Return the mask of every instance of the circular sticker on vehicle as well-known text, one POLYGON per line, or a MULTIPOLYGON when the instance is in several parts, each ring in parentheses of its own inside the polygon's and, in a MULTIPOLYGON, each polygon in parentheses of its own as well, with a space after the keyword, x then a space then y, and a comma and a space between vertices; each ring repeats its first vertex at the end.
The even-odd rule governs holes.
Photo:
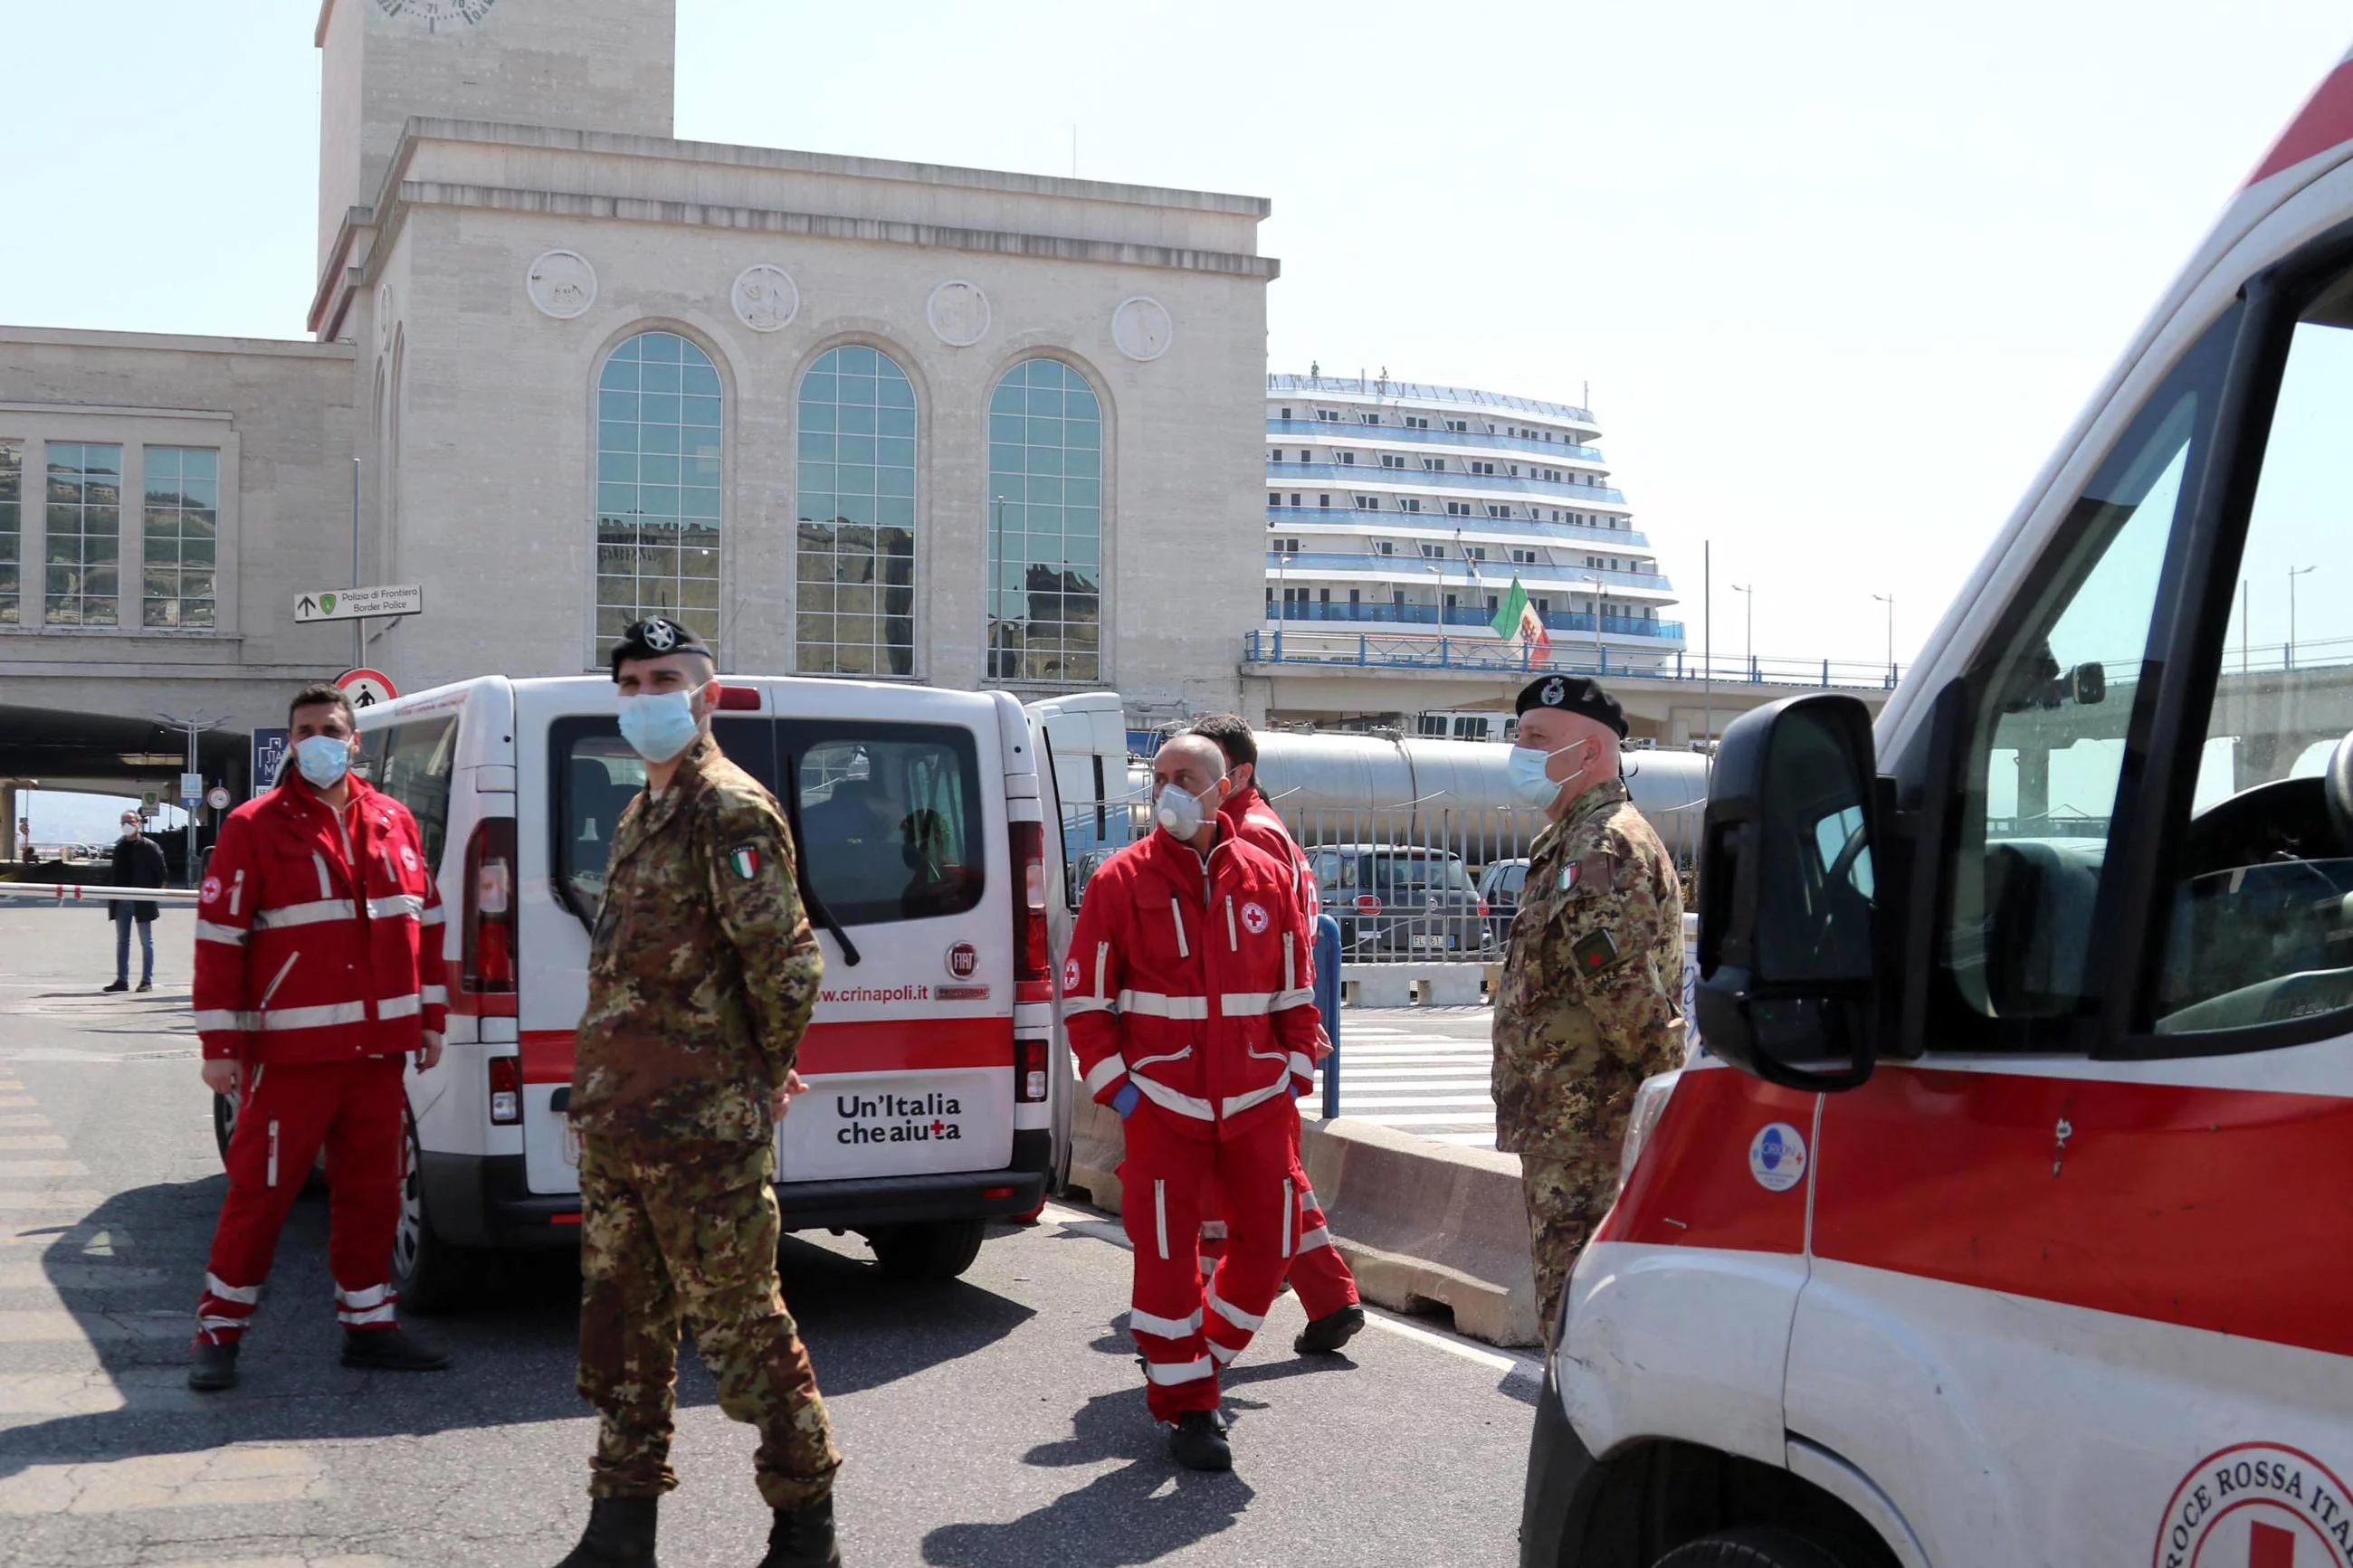
POLYGON ((2345 1484, 2314 1457, 2286 1446, 2253 1441, 2208 1455, 2181 1482, 2168 1505, 2151 1561, 2158 1568, 2310 1568, 2353 1563, 2345 1484))
POLYGON ((1807 1165, 1807 1150, 1803 1138, 1792 1125, 1778 1121, 1763 1128, 1753 1137, 1748 1154, 1749 1168, 1755 1180, 1768 1191, 1782 1192, 1797 1185, 1804 1177, 1807 1165))

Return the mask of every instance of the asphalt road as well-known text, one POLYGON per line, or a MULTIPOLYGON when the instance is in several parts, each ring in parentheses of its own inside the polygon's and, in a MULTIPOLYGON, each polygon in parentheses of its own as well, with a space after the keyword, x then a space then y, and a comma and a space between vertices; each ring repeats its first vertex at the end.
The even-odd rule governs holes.
MULTIPOLYGON (((222 1185, 187 1016, 189 916, 168 911, 159 928, 160 988, 152 996, 97 994, 111 970, 111 931, 95 912, 0 910, 0 1565, 169 1563, 263 1568, 553 1563, 569 1549, 583 1520, 591 1422, 572 1387, 576 1272, 561 1258, 514 1269, 479 1310, 413 1325, 458 1352, 458 1372, 423 1376, 347 1372, 336 1365, 322 1199, 306 1196, 289 1227, 236 1392, 206 1398, 181 1385, 194 1300, 222 1185)), ((1122 1326, 1129 1261, 1113 1223, 1085 1211, 1050 1207, 1044 1223, 994 1237, 964 1280, 919 1289, 885 1283, 858 1237, 797 1237, 785 1246, 786 1293, 803 1326, 847 1456, 839 1504, 849 1563, 995 1568, 1036 1564, 1508 1564, 1513 1557, 1535 1363, 1382 1314, 1344 1357, 1303 1361, 1288 1350, 1301 1314, 1287 1296, 1227 1382, 1239 1466, 1232 1476, 1190 1476, 1166 1462, 1122 1326)), ((722 1417, 709 1377, 686 1357, 674 1458, 683 1483, 665 1510, 662 1559, 673 1568, 756 1563, 767 1522, 749 1479, 750 1433, 722 1417)))

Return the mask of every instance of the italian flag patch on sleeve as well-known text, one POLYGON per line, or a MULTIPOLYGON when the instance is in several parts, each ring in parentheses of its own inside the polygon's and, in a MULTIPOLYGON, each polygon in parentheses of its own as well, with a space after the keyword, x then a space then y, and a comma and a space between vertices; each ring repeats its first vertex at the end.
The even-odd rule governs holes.
POLYGON ((761 865, 761 857, 758 848, 749 846, 734 848, 728 857, 728 864, 739 878, 747 880, 757 875, 761 865))

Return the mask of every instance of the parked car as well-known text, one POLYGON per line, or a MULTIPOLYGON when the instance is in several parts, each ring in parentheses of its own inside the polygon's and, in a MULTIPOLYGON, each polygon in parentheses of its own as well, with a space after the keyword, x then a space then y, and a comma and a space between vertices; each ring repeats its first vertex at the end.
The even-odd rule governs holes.
POLYGON ((1516 913, 1516 906, 1530 862, 1524 857, 1492 862, 1482 874, 1476 892, 1486 907, 1491 943, 1499 951, 1507 944, 1510 928, 1516 913))
POLYGON ((1487 907, 1473 887, 1464 860, 1459 855, 1421 847, 1363 844, 1317 847, 1309 851, 1324 908, 1339 924, 1343 953, 1348 957, 1441 955, 1477 960, 1491 948, 1487 907))

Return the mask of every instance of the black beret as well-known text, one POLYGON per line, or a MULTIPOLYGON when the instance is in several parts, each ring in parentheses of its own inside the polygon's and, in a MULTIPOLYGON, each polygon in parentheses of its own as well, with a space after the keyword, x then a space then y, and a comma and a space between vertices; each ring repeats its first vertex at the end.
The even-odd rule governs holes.
POLYGON ((1610 727, 1623 740, 1630 730, 1620 704, 1597 682, 1588 677, 1577 675, 1551 675, 1531 681, 1518 695, 1515 712, 1523 716, 1535 708, 1549 708, 1577 713, 1610 727))
POLYGON ((677 653, 697 653, 711 658, 711 649, 687 626, 667 618, 657 616, 643 619, 628 626, 610 651, 610 665, 614 679, 618 679, 620 663, 626 658, 649 659, 677 653))

